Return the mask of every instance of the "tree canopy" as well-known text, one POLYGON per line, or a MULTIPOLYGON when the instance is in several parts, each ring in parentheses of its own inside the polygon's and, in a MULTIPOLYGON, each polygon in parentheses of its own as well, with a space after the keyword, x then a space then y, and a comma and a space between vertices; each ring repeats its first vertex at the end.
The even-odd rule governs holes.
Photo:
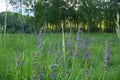
MULTIPOLYGON (((66 25, 66 22, 67 20, 71 22, 72 23, 74 27, 81 25, 83 29, 87 29, 92 32, 95 31, 99 31, 114 32, 115 30, 115 23, 114 19, 116 19, 116 14, 118 10, 120 13, 120 6, 119 8, 120 2, 119 0, 87 0, 38 0, 36 5, 35 6, 35 17, 37 21, 35 22, 39 21, 38 25, 39 24, 40 25, 44 24, 44 22, 56 25, 56 26, 60 24, 62 20, 66 25)), ((66 26, 67 25, 63 26, 66 27, 66 26)))
MULTIPOLYGON (((80 27, 84 30, 82 31, 95 32, 101 31, 110 32, 114 32, 115 30, 115 26, 116 26, 115 22, 117 11, 120 13, 120 1, 118 0, 16 0, 9 0, 9 2, 16 10, 20 10, 17 12, 23 15, 25 14, 29 15, 29 18, 25 18, 28 19, 29 19, 27 24, 29 25, 29 23, 33 26, 35 31, 39 31, 40 27, 43 27, 47 29, 48 30, 52 31, 57 32, 61 31, 61 24, 63 24, 66 31, 68 31, 67 29, 73 28, 71 29, 74 31, 76 31, 78 27, 82 26, 80 27), (34 14, 33 15, 31 18, 30 15, 30 14, 34 14)), ((23 21, 24 18, 20 20, 23 21)), ((13 23, 10 20, 11 24, 13 23)), ((20 27, 22 28, 24 28, 25 27, 20 27)), ((18 25, 20 26, 20 24, 18 25)), ((14 16, 15 18, 15 15, 14 16)), ((8 22, 9 24, 9 21, 8 22)), ((24 25, 24 22, 23 23, 24 25)))

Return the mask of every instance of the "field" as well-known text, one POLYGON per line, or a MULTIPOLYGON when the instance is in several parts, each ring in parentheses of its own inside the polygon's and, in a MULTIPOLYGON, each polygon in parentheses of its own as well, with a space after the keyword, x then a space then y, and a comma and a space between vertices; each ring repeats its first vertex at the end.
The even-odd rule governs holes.
POLYGON ((120 63, 119 59, 120 53, 120 48, 119 44, 118 39, 115 33, 92 33, 88 35, 85 33, 75 34, 71 34, 71 37, 67 32, 65 35, 65 45, 62 40, 62 35, 57 33, 58 34, 39 34, 39 37, 38 35, 28 34, 20 35, 22 34, 12 34, 0 35, 0 80, 120 80, 120 63))

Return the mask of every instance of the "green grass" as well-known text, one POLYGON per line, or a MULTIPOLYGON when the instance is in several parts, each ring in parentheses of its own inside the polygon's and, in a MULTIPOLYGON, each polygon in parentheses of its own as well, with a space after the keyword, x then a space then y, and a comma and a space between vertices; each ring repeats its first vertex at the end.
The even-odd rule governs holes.
MULTIPOLYGON (((43 75, 43 80, 53 80, 50 76, 50 74, 54 71, 56 71, 56 79, 59 80, 120 80, 120 63, 119 59, 120 53, 120 47, 118 44, 118 39, 115 33, 91 33, 88 39, 87 34, 84 33, 80 34, 80 39, 87 39, 89 43, 88 43, 87 47, 89 52, 91 56, 92 57, 88 60, 84 57, 85 53, 82 49, 83 47, 81 41, 79 43, 77 47, 81 47, 79 49, 79 57, 77 58, 72 58, 74 57, 73 55, 71 59, 70 56, 70 49, 69 51, 67 42, 69 41, 69 34, 65 33, 65 39, 66 53, 65 51, 66 61, 65 65, 66 66, 62 65, 63 58, 62 49, 62 35, 60 34, 49 34, 43 35, 43 47, 44 47, 42 51, 41 50, 37 48, 38 44, 38 40, 37 36, 28 34, 24 35, 14 34, 0 35, 0 80, 32 80, 33 75, 35 74, 39 76, 41 70, 44 70, 43 75), (105 46, 105 41, 108 40, 110 44, 110 53, 111 51, 110 63, 106 70, 104 66, 105 46), (35 52, 39 52, 39 55, 37 56, 38 68, 34 68, 35 52), (52 64, 53 65, 57 65, 57 68, 51 68, 52 64), (32 72, 36 69, 36 73, 32 72), (90 73, 86 74, 86 72, 87 71, 90 73)), ((75 47, 76 39, 75 41, 76 34, 72 34, 72 38, 71 38, 73 49, 73 50, 77 49, 75 47)))

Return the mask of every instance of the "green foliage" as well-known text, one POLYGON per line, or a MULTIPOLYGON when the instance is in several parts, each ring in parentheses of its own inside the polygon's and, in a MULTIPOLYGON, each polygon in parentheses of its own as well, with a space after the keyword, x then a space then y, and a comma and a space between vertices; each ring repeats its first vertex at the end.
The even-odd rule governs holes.
MULTIPOLYGON (((19 4, 17 4, 18 2, 14 0, 10 0, 10 5, 11 3, 14 8, 15 6, 18 11, 19 9, 21 14, 21 9, 19 8, 17 7, 21 7, 22 8, 24 5, 24 9, 26 9, 22 11, 27 14, 34 14, 32 21, 29 23, 34 23, 31 25, 36 26, 33 28, 36 28, 36 31, 39 31, 40 28, 44 26, 47 27, 46 25, 51 24, 57 26, 56 31, 55 30, 53 31, 57 32, 61 31, 61 27, 62 21, 64 24, 64 28, 67 29, 65 24, 67 20, 73 24, 72 27, 73 31, 76 31, 80 24, 81 25, 82 25, 83 32, 84 31, 88 30, 88 32, 108 32, 115 32, 115 25, 116 25, 114 20, 116 17, 116 12, 120 10, 119 3, 120 3, 119 0, 84 0, 36 0, 18 0, 19 2, 19 4), (99 24, 99 28, 98 26, 99 24)), ((71 27, 72 26, 68 27, 71 28, 71 27)))
MULTIPOLYGON (((74 23, 74 27, 76 27, 76 24, 83 24, 83 26, 87 24, 88 25, 88 29, 92 32, 98 31, 102 31, 103 30, 101 26, 98 29, 98 24, 101 24, 104 20, 104 31, 109 32, 114 32, 115 30, 115 24, 113 18, 114 20, 117 9, 119 9, 119 7, 117 5, 118 1, 111 1, 111 0, 107 2, 103 1, 96 0, 84 1, 85 0, 77 1, 73 1, 73 3, 69 4, 70 2, 70 0, 65 0, 67 1, 61 0, 48 0, 42 1, 43 0, 39 1, 38 1, 36 6, 35 9, 35 15, 36 21, 39 25, 40 24, 39 26, 43 25, 46 22, 44 21, 48 22, 45 24, 50 23, 55 25, 59 25, 61 22, 62 21, 68 20, 73 23, 74 23), (76 4, 80 6, 78 6, 78 11, 75 11, 75 8, 76 4), (111 11, 116 10, 113 12, 111 11), (39 20, 39 23, 38 22, 39 20)), ((61 28, 61 26, 58 27, 61 28)))
POLYGON ((1 26, 4 26, 4 22, 5 18, 4 18, 6 13, 7 13, 7 22, 6 29, 7 33, 21 33, 22 31, 22 24, 21 24, 23 21, 24 30, 25 28, 25 33, 29 33, 33 32, 33 30, 32 23, 28 22, 33 18, 22 15, 23 19, 21 22, 20 15, 19 13, 10 12, 3 12, 1 13, 0 14, 0 22, 1 26))

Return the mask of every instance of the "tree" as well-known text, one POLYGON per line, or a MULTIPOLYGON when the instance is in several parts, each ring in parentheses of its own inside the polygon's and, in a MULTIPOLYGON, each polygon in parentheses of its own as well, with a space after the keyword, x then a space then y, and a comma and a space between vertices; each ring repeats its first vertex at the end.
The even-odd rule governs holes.
POLYGON ((29 14, 30 16, 30 13, 34 13, 34 16, 29 18, 30 19, 32 19, 30 23, 33 23, 34 29, 35 31, 37 28, 37 31, 42 27, 44 26, 44 32, 48 24, 55 25, 56 27, 56 31, 61 31, 61 23, 65 25, 64 26, 62 26, 66 28, 67 23, 68 20, 71 23, 69 24, 73 24, 72 27, 74 30, 75 31, 76 31, 79 25, 83 25, 83 30, 85 30, 87 28, 88 33, 91 32, 100 31, 113 32, 115 29, 115 25, 114 18, 116 18, 116 14, 117 10, 119 10, 118 2, 120 1, 116 0, 81 0, 18 0, 18 2, 15 0, 9 0, 12 1, 11 3, 19 9, 17 4, 21 5, 21 9, 23 6, 25 10, 21 10, 29 14), (112 11, 115 10, 114 12, 112 11), (86 26, 87 24, 87 27, 86 26))

